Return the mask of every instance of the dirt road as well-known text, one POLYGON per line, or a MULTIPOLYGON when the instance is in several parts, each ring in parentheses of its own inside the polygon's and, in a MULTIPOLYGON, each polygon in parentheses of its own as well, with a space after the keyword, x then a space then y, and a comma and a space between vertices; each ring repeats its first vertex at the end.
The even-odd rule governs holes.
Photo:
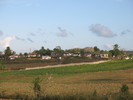
POLYGON ((49 68, 62 67, 71 66, 78 65, 91 64, 97 64, 105 62, 108 62, 110 60, 104 60, 104 61, 90 62, 77 63, 65 64, 56 65, 44 66, 40 67, 28 68, 24 69, 27 70, 40 69, 49 68))

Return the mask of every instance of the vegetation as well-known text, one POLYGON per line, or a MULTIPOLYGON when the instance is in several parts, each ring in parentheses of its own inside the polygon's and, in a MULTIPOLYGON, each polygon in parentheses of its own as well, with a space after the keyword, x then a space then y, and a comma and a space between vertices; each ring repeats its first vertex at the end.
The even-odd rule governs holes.
POLYGON ((7 47, 4 52, 5 54, 5 58, 6 60, 9 59, 9 56, 12 55, 12 52, 10 48, 11 47, 7 47))
MULTIPOLYGON (((115 44, 113 50, 108 51, 106 50, 101 50, 96 46, 92 47, 80 48, 76 48, 65 50, 61 49, 61 47, 60 46, 56 46, 53 50, 47 49, 49 48, 45 49, 42 45, 41 49, 37 50, 32 51, 34 52, 26 53, 26 52, 22 54, 22 53, 17 54, 8 47, 5 49, 4 54, 1 52, 0 53, 0 59, 6 59, 6 61, 9 61, 11 59, 29 58, 29 59, 31 58, 35 58, 41 60, 39 59, 43 56, 50 56, 54 59, 57 59, 59 64, 60 63, 61 63, 60 59, 62 59, 66 57, 73 57, 77 56, 82 57, 87 57, 92 59, 103 58, 105 57, 103 56, 108 55, 104 58, 107 58, 111 59, 112 57, 118 59, 122 59, 127 55, 126 54, 125 51, 119 49, 119 45, 117 44, 115 44), (63 55, 66 53, 66 56, 63 55), (71 55, 67 55, 67 53, 69 54, 71 55)), ((126 56, 130 56, 128 57, 132 58, 132 54, 128 55, 126 56)))
POLYGON ((40 85, 41 79, 39 77, 35 78, 35 80, 33 82, 34 87, 33 88, 36 98, 37 97, 38 99, 41 95, 41 86, 40 85))
POLYGON ((0 70, 4 70, 5 67, 2 61, 0 61, 0 70))
POLYGON ((12 60, 4 61, 3 59, 3 63, 5 66, 5 70, 18 70, 27 68, 32 67, 46 66, 51 65, 56 65, 61 63, 62 64, 76 63, 85 62, 93 62, 101 60, 106 60, 104 59, 92 59, 84 57, 66 57, 62 59, 61 58, 60 63, 58 59, 44 60, 42 60, 35 58, 34 59, 22 58, 12 60))
POLYGON ((0 75, 43 75, 47 73, 50 74, 60 75, 75 74, 82 73, 93 72, 106 71, 121 70, 132 68, 133 68, 133 61, 132 59, 130 60, 125 60, 111 61, 99 64, 89 65, 79 65, 75 66, 63 67, 54 68, 42 69, 33 70, 25 71, 12 71, 0 73, 0 75))
MULTIPOLYGON (((133 95, 125 94, 126 91, 125 90, 122 95, 121 92, 123 91, 121 91, 116 94, 112 93, 108 95, 109 94, 102 96, 104 95, 98 95, 96 89, 93 94, 89 94, 85 95, 81 94, 71 95, 62 96, 58 95, 47 95, 31 97, 32 96, 18 94, 12 95, 6 95, 2 93, 0 93, 0 98, 13 99, 28 100, 111 100, 109 99, 114 100, 131 100, 133 99, 133 95)), ((120 88, 122 89, 124 87, 124 85, 120 88)), ((125 85, 127 87, 129 86, 125 85)))
POLYGON ((118 44, 115 44, 114 47, 114 49, 109 51, 112 55, 112 57, 116 57, 121 56, 121 59, 125 54, 126 53, 122 50, 119 50, 119 48, 118 44))
MULTIPOLYGON (((132 100, 133 98, 133 90, 132 83, 133 77, 132 79, 133 73, 133 59, 128 59, 130 60, 119 60, 109 61, 104 63, 91 65, 85 65, 87 64, 82 65, 65 67, 51 68, 46 69, 30 70, 12 71, 0 72, 0 97, 3 98, 8 98, 26 100, 39 100, 51 100, 55 99, 58 100, 111 100, 132 100), (127 85, 122 85, 122 84, 126 84, 127 85), (45 80, 47 79, 48 81, 45 80)), ((16 61, 16 64, 18 65, 21 63, 18 61, 16 61)), ((25 63, 22 65, 24 66, 27 64, 25 63)), ((29 63, 26 59, 25 62, 29 63)), ((36 62, 36 65, 40 64, 36 62)), ((8 63, 11 64, 10 60, 8 63)), ((33 65, 35 64, 34 62, 33 65)))

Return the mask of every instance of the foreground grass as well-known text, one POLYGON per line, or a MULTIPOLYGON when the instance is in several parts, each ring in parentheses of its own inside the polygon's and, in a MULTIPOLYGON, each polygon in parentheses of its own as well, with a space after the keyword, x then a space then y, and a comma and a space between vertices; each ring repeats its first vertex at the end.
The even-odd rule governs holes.
POLYGON ((111 93, 118 93, 120 88, 122 84, 126 84, 130 87, 130 92, 133 93, 133 83, 132 85, 133 77, 133 60, 119 60, 117 61, 110 61, 108 62, 95 65, 87 65, 73 66, 57 68, 42 69, 25 71, 17 71, 1 72, 0 75, 0 91, 5 91, 5 94, 15 94, 17 93, 24 94, 32 96, 34 95, 33 88, 33 83, 32 85, 33 80, 37 77, 39 77, 43 80, 41 84, 42 90, 44 95, 53 96, 74 96, 80 94, 80 95, 85 97, 85 95, 91 94, 96 90, 99 96, 100 95, 107 95, 111 93))
POLYGON ((4 76, 9 75, 26 75, 24 76, 31 75, 43 75, 47 74, 62 75, 74 74, 83 73, 93 72, 106 71, 120 70, 124 70, 128 69, 133 68, 133 60, 119 60, 117 61, 111 61, 99 64, 89 65, 83 65, 64 67, 53 68, 41 69, 34 70, 22 71, 12 71, 0 73, 1 76, 6 75, 4 76))

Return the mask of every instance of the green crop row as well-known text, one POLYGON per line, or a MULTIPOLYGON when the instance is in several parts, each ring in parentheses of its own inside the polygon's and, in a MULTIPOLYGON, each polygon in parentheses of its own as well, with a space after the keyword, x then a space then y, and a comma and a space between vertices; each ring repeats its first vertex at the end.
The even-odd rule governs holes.
POLYGON ((15 71, 1 72, 0 75, 43 75, 47 74, 62 75, 74 74, 81 73, 95 72, 102 71, 107 71, 118 70, 122 70, 126 69, 133 68, 133 60, 118 60, 116 61, 111 61, 99 64, 95 64, 91 65, 93 64, 89 65, 91 64, 83 65, 77 65, 73 66, 61 67, 53 68, 41 69, 31 70, 15 71))

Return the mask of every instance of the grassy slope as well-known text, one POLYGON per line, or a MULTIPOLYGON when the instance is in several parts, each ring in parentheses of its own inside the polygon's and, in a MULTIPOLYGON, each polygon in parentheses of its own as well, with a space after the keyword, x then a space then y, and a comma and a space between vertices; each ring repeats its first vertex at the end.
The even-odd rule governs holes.
POLYGON ((122 70, 132 68, 133 68, 133 60, 120 60, 116 61, 111 61, 99 64, 93 65, 81 65, 77 66, 61 67, 56 68, 40 69, 35 70, 21 71, 16 71, 2 72, 1 71, 0 76, 13 75, 23 75, 27 76, 32 75, 43 75, 47 74, 60 75, 78 74, 79 73, 95 72, 104 71, 120 70, 122 70))
POLYGON ((80 93, 87 94, 94 91, 95 90, 97 90, 98 94, 100 94, 104 95, 104 94, 112 92, 113 93, 118 92, 120 87, 121 87, 121 84, 127 84, 129 87, 131 91, 132 94, 133 92, 133 84, 130 83, 133 81, 133 60, 119 60, 117 61, 112 61, 100 64, 94 65, 87 65, 75 66, 56 68, 40 69, 36 70, 22 71, 17 71, 1 72, 0 75, 0 91, 5 90, 6 90, 6 94, 22 93, 23 94, 34 95, 32 87, 33 85, 32 83, 35 78, 39 76, 42 80, 43 79, 41 86, 43 91, 47 94, 54 95, 64 95, 71 94, 75 95, 76 93, 80 93))

